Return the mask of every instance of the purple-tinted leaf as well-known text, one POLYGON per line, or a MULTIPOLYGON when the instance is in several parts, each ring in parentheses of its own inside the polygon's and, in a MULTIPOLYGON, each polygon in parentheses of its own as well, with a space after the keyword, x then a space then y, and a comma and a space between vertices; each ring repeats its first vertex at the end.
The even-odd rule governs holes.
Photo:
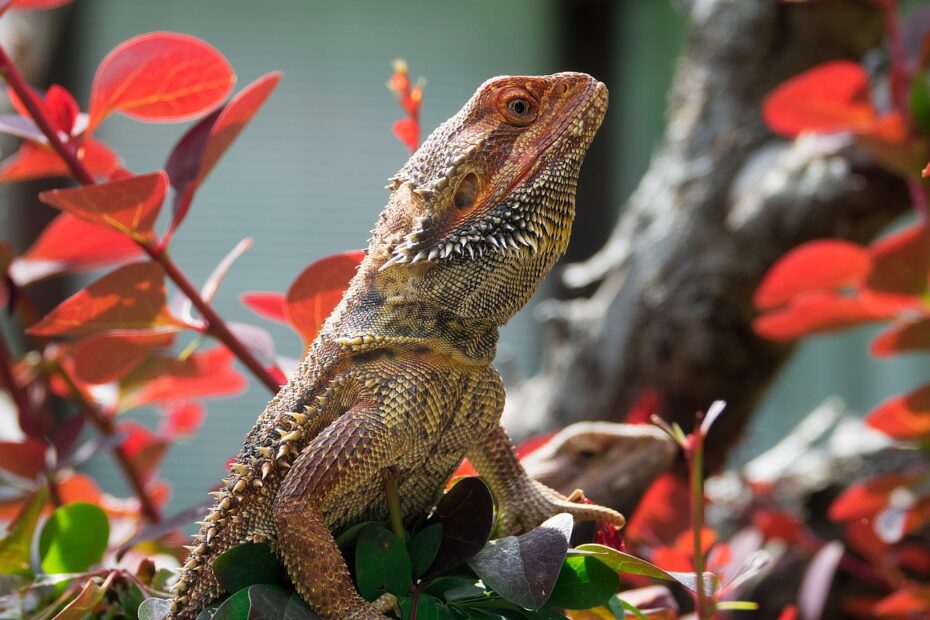
POLYGON ((479 477, 463 478, 445 494, 438 504, 427 525, 437 522, 442 523, 443 537, 437 557, 424 575, 424 580, 440 574, 463 563, 483 548, 491 531, 493 523, 493 500, 490 490, 479 477))
POLYGON ((832 541, 821 548, 811 561, 803 578, 798 599, 800 616, 801 620, 819 620, 821 616, 831 589, 831 584, 840 561, 844 553, 842 542, 832 541))
POLYGON ((46 143, 47 140, 42 132, 35 124, 32 120, 16 114, 4 114, 0 116, 0 132, 4 133, 35 142, 46 143))
POLYGON ((202 288, 201 293, 204 299, 208 302, 212 302, 220 285, 234 262, 253 246, 253 239, 248 236, 239 242, 217 265, 207 279, 202 288))
POLYGON ((188 526, 192 523, 201 519, 208 514, 213 503, 211 500, 205 500, 155 524, 146 527, 122 545, 118 550, 116 555, 117 561, 135 545, 160 538, 165 535, 188 526))
POLYGON ((235 322, 229 322, 228 327, 239 340, 254 354, 261 360, 266 363, 270 363, 277 359, 273 338, 268 331, 260 327, 245 323, 235 322))
POLYGON ((186 216, 196 187, 196 182, 200 172, 201 162, 215 122, 225 107, 224 105, 214 111, 192 126, 180 139, 170 154, 165 166, 171 185, 175 192, 172 208, 172 219, 170 229, 176 229, 186 216))
POLYGON ((509 601, 527 609, 538 609, 545 605, 552 593, 559 575, 567 551, 573 523, 571 514, 563 513, 551 518, 535 529, 520 536, 512 536, 490 541, 467 562, 487 586, 509 601))

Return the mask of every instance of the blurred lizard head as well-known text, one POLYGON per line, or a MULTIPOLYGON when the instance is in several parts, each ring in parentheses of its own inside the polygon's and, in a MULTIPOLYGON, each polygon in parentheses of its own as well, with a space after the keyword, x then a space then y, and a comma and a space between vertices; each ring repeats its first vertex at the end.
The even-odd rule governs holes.
POLYGON ((375 228, 369 253, 379 277, 402 287, 407 282, 420 297, 464 318, 484 318, 502 324, 524 305, 567 246, 573 217, 576 185, 583 157, 602 121, 607 107, 607 89, 602 83, 583 73, 561 73, 542 77, 511 76, 494 78, 484 83, 457 114, 437 128, 391 180, 392 199, 375 228))

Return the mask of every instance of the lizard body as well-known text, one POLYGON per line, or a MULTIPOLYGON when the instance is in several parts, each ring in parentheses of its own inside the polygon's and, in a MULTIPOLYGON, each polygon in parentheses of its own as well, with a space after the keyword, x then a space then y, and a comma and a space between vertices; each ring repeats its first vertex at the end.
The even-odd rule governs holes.
POLYGON ((493 365, 499 328, 524 305, 567 246, 574 209, 575 187, 582 159, 607 109, 606 87, 585 74, 564 73, 543 77, 502 77, 487 81, 458 114, 436 129, 391 181, 391 196, 375 227, 367 253, 348 289, 291 379, 266 408, 247 437, 212 511, 202 524, 176 587, 170 617, 186 620, 223 592, 212 571, 212 559, 243 542, 267 542, 282 560, 298 592, 323 619, 378 618, 393 603, 389 594, 372 604, 359 596, 332 536, 355 523, 388 517, 383 475, 387 469, 396 473, 403 516, 407 525, 425 512, 466 453, 496 494, 500 530, 527 529, 558 512, 623 524, 623 516, 603 507, 577 504, 528 478, 499 424, 505 390, 493 365))

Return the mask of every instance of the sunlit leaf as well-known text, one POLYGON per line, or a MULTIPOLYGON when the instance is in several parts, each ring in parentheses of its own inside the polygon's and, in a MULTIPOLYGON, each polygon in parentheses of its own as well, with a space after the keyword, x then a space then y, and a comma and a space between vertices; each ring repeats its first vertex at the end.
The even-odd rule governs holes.
POLYGON ((891 473, 878 476, 849 485, 833 502, 828 511, 828 516, 832 521, 839 522, 863 519, 873 515, 888 505, 892 493, 895 489, 907 487, 928 474, 921 472, 908 472, 906 473, 891 473))
POLYGON ((763 117, 771 130, 787 137, 793 137, 804 131, 834 132, 839 131, 869 131, 879 118, 870 100, 868 76, 864 68, 857 63, 841 60, 824 63, 806 71, 784 82, 766 97, 763 107, 763 117))
POLYGON ((180 321, 170 315, 166 307, 164 273, 160 264, 150 261, 124 265, 68 298, 27 331, 31 334, 43 336, 81 336, 107 330, 167 328, 185 327, 180 321))
POLYGON ((915 321, 894 323, 875 338, 871 344, 870 351, 875 356, 884 357, 904 352, 918 352, 930 350, 930 319, 924 318, 915 321))
POLYGON ((158 435, 146 427, 134 421, 124 421, 117 426, 117 431, 126 436, 122 444, 123 449, 142 481, 146 483, 152 480, 168 449, 168 442, 166 438, 158 435))
POLYGON ((29 570, 31 544, 38 520, 48 499, 48 489, 43 486, 38 489, 13 520, 9 530, 0 541, 0 574, 11 575, 29 570))
POLYGON ((53 127, 67 136, 71 136, 74 131, 77 118, 80 112, 78 105, 71 93, 59 85, 53 83, 47 91, 44 100, 45 110, 53 127))
POLYGON ((106 183, 67 189, 46 191, 39 194, 40 201, 93 223, 110 226, 116 230, 140 240, 151 238, 152 228, 164 199, 167 186, 167 177, 164 172, 157 172, 106 183))
POLYGON ((302 272, 290 287, 286 296, 287 303, 286 308, 288 321, 308 344, 313 341, 328 316, 338 304, 342 297, 364 256, 364 252, 359 250, 330 256, 313 263, 302 272))
MULTIPOLYGON (((645 560, 618 550, 595 544, 585 544, 577 547, 578 551, 587 551, 594 552, 596 558, 618 573, 629 573, 643 575, 664 580, 677 582, 693 592, 697 592, 698 582, 697 575, 693 573, 667 571, 645 560)), ((716 576, 709 572, 705 572, 703 578, 705 593, 712 595, 716 588, 717 582, 716 576)))
POLYGON ((235 76, 227 60, 214 48, 198 38, 182 34, 166 32, 154 32, 133 37, 113 49, 99 65, 92 84, 89 111, 91 132, 112 112, 119 111, 133 118, 150 122, 181 121, 194 118, 218 105, 230 92, 235 81, 235 76))
POLYGON ((82 620, 88 616, 102 599, 107 592, 102 586, 97 584, 94 578, 89 578, 76 598, 71 601, 67 606, 54 616, 53 620, 82 620))
POLYGON ((192 401, 171 404, 164 417, 160 432, 169 437, 185 437, 194 434, 201 425, 207 414, 202 404, 192 401))
POLYGON ((99 506, 88 503, 74 503, 58 507, 45 523, 40 534, 38 551, 42 568, 47 573, 77 573, 85 571, 91 566, 100 560, 107 546, 109 534, 109 524, 106 514, 99 506))
POLYGON ((871 266, 871 257, 866 249, 854 243, 836 239, 826 239, 808 242, 796 247, 780 258, 767 273, 755 293, 754 304, 759 309, 771 309, 788 303, 797 295, 814 291, 831 291, 854 283, 867 275, 871 266))
POLYGON ((930 227, 919 223, 890 234, 874 243, 870 248, 874 267, 866 279, 865 284, 871 291, 889 301, 896 301, 903 307, 922 307, 923 301, 919 298, 927 292, 930 269, 930 227))
POLYGON ((83 382, 94 384, 102 384, 117 380, 137 367, 153 349, 171 345, 174 340, 174 329, 163 328, 148 330, 119 330, 93 334, 79 341, 74 347, 71 353, 75 378, 83 382))
POLYGON ((884 433, 894 439, 920 441, 930 438, 930 385, 926 385, 910 393, 893 397, 883 402, 866 417, 866 424, 884 433))
MULTIPOLYGON (((71 175, 70 169, 57 153, 48 146, 31 142, 23 142, 17 151, 0 163, 0 183, 11 183, 44 178, 67 177, 71 175)), ((118 155, 105 144, 93 138, 86 138, 77 152, 78 157, 95 178, 106 178, 121 165, 118 155)))
POLYGON ((871 608, 871 613, 878 617, 901 618, 915 618, 926 616, 930 611, 930 586, 911 582, 904 584, 898 589, 882 599, 871 608))
POLYGON ((414 119, 408 118, 404 118, 396 121, 392 127, 393 135, 400 141, 412 152, 416 151, 419 144, 419 125, 414 119))
POLYGON ((619 575, 595 557, 587 556, 575 556, 566 558, 549 601, 550 605, 564 609, 589 609, 607 603, 620 587, 619 575))
POLYGON ((177 144, 169 157, 165 167, 175 192, 171 229, 176 228, 185 217, 194 193, 207 177, 222 155, 265 102, 280 80, 280 71, 265 75, 243 89, 224 106, 203 119, 186 132, 177 144))
POLYGON ((54 274, 66 272, 79 272, 123 262, 141 255, 143 251, 131 238, 109 227, 91 223, 68 213, 61 213, 49 223, 25 254, 14 261, 11 267, 11 276, 21 286, 54 274))
POLYGON ((803 336, 830 332, 857 325, 886 319, 894 315, 894 311, 889 307, 872 303, 863 297, 845 296, 827 292, 811 292, 796 296, 789 305, 759 316, 752 324, 756 333, 764 338, 777 341, 793 340, 803 336))
POLYGON ((240 299, 244 305, 261 317, 284 324, 288 323, 286 312, 286 297, 284 294, 272 292, 249 292, 240 295, 240 299))
POLYGON ((246 388, 246 380, 233 367, 234 355, 224 347, 218 347, 206 351, 196 352, 182 360, 168 356, 157 356, 148 360, 120 382, 120 409, 139 407, 148 404, 168 404, 183 400, 205 397, 227 397, 237 395, 246 388))

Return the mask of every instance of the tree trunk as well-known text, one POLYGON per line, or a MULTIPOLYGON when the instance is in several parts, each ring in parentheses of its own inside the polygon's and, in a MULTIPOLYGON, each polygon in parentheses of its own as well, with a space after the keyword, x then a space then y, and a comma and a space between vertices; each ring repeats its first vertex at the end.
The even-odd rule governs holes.
POLYGON ((511 386, 504 422, 519 436, 584 420, 619 420, 645 390, 656 390, 660 397, 659 414, 690 429, 695 412, 722 398, 730 404, 711 437, 712 460, 718 461, 740 431, 774 375, 792 348, 763 340, 753 334, 752 294, 772 262, 796 245, 818 237, 838 237, 865 243, 909 204, 904 182, 874 164, 854 147, 824 149, 824 140, 802 139, 792 142, 777 139, 765 128, 761 115, 762 99, 781 81, 823 61, 839 58, 857 59, 883 42, 882 14, 865 0, 823 3, 780 3, 773 0, 704 0, 690 4, 691 26, 669 98, 667 130, 650 167, 620 217, 606 245, 588 261, 567 266, 562 276, 566 285, 594 293, 574 300, 545 302, 539 309, 550 335, 544 371, 520 385, 511 386))

